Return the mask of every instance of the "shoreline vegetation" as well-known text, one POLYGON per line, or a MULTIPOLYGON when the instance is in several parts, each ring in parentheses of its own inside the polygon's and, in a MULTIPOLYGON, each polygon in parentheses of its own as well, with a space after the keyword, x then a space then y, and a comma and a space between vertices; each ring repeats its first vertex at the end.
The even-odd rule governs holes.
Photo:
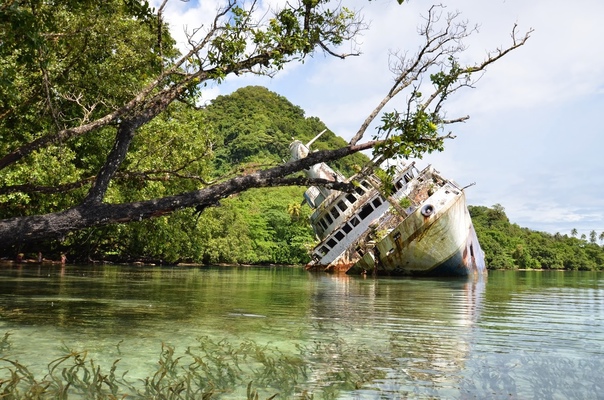
POLYGON ((38 261, 34 259, 12 260, 5 257, 0 260, 0 266, 21 265, 59 265, 63 266, 74 265, 80 266, 93 265, 104 265, 154 267, 154 266, 173 267, 188 267, 195 268, 212 266, 215 267, 303 267, 303 264, 288 264, 266 263, 251 264, 247 263, 223 263, 209 264, 186 262, 168 263, 159 261, 155 262, 149 261, 110 261, 106 260, 70 263, 57 260, 44 259, 43 261, 38 261))
MULTIPOLYGON (((598 244, 596 235, 593 231, 590 238, 558 233, 552 234, 522 228, 510 222, 502 206, 498 204, 492 207, 468 206, 486 259, 488 270, 588 270, 593 271, 604 270, 604 245, 598 244)), ((41 252, 20 253, 13 257, 4 255, 0 258, 0 266, 25 264, 30 265, 63 265, 68 264, 87 265, 106 264, 117 265, 172 266, 198 267, 209 266, 241 267, 264 266, 304 266, 308 260, 306 249, 312 247, 312 238, 308 236, 297 239, 302 241, 297 258, 286 260, 273 259, 266 257, 257 261, 233 258, 199 261, 188 259, 164 259, 142 255, 138 257, 115 254, 106 254, 94 259, 90 257, 84 258, 78 254, 71 258, 68 251, 50 253, 49 258, 43 257, 41 252)), ((270 234, 266 239, 265 248, 274 248, 280 245, 291 247, 291 243, 281 243, 276 239, 271 243, 270 234)))
POLYGON ((604 245, 599 243, 604 242, 604 232, 598 236, 596 232, 592 231, 588 239, 585 234, 578 238, 575 229, 569 235, 558 233, 553 234, 531 230, 510 222, 502 205, 497 204, 490 208, 482 206, 468 206, 482 248, 485 253, 485 259, 488 269, 533 270, 604 270, 604 245))
MULTIPOLYGON (((488 270, 544 271, 555 270, 561 271, 574 270, 596 271, 604 270, 604 245, 597 245, 593 232, 589 241, 586 237, 578 238, 574 235, 551 234, 532 230, 510 223, 501 205, 496 205, 491 208, 479 206, 469 207, 480 243, 484 251, 488 270)), ((19 265, 64 265, 68 264, 79 265, 124 265, 188 267, 220 266, 229 267, 280 266, 296 267, 306 265, 303 259, 292 263, 266 262, 218 262, 210 263, 187 261, 177 261, 173 262, 149 257, 141 257, 137 259, 120 258, 113 255, 103 259, 94 260, 90 259, 86 260, 77 259, 71 262, 63 252, 55 258, 43 258, 41 253, 36 254, 20 254, 13 258, 5 256, 0 258, 0 266, 19 265)))

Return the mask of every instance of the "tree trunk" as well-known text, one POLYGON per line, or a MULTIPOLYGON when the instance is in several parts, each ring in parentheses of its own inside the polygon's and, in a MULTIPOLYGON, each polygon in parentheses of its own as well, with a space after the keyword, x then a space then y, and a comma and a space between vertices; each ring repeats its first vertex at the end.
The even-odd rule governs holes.
POLYGON ((284 178, 293 173, 300 171, 320 162, 338 159, 350 154, 373 147, 376 142, 369 142, 355 146, 349 146, 335 150, 313 152, 308 157, 247 175, 237 177, 222 183, 215 184, 200 190, 153 200, 119 204, 114 204, 86 201, 81 204, 67 210, 43 215, 10 218, 0 221, 0 245, 6 246, 51 239, 60 239, 70 232, 96 226, 137 221, 169 214, 180 209, 198 206, 202 208, 214 205, 222 199, 234 194, 253 188, 299 185, 299 186, 322 185, 331 189, 351 191, 355 188, 347 183, 327 181, 323 179, 284 178))

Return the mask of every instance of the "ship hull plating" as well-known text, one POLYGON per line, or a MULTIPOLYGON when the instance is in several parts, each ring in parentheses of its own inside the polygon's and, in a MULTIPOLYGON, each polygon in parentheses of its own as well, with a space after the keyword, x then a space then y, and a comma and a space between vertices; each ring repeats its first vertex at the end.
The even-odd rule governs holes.
MULTIPOLYGON (((387 184, 371 171, 362 171, 347 179, 322 162, 305 171, 309 178, 353 183, 354 188, 349 192, 340 192, 322 187, 311 186, 304 194, 305 202, 314 210, 309 220, 319 242, 311 252, 311 262, 307 265, 308 269, 355 274, 442 276, 463 276, 486 273, 484 258, 467 208, 464 191, 454 182, 445 178, 430 165, 419 172, 414 163, 395 169, 387 184)), ((309 147, 321 134, 305 145, 299 141, 295 141, 290 145, 291 159, 296 161, 309 155, 309 147)))
POLYGON ((478 241, 467 207, 464 193, 445 187, 433 195, 385 236, 377 239, 374 246, 361 254, 345 254, 337 260, 319 268, 328 271, 344 271, 349 274, 403 275, 422 276, 466 276, 474 274, 486 274, 483 252, 478 241))

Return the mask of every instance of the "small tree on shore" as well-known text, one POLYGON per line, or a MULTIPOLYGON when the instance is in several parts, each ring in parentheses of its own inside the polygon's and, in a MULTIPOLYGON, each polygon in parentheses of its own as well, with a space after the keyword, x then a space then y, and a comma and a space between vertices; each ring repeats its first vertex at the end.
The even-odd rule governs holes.
POLYGON ((595 230, 592 230, 589 235, 590 240, 590 244, 591 243, 595 244, 597 241, 597 234, 595 230))

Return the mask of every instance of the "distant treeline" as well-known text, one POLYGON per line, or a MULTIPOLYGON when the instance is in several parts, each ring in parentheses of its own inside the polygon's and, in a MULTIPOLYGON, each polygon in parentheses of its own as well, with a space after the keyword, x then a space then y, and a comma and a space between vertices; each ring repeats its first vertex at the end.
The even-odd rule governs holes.
POLYGON ((480 206, 470 206, 469 209, 481 246, 485 253, 486 262, 489 269, 550 269, 589 270, 604 269, 604 247, 597 244, 596 239, 592 233, 589 242, 585 237, 579 238, 558 233, 552 235, 548 233, 535 231, 510 223, 501 205, 497 204, 491 208, 480 206))

